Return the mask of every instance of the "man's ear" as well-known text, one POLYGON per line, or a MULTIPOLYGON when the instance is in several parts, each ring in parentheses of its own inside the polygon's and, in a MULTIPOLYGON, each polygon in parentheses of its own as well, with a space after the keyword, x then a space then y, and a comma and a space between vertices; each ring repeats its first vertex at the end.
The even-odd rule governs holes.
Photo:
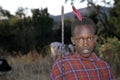
POLYGON ((98 37, 97 36, 96 34, 94 37, 94 43, 96 43, 98 37))
POLYGON ((74 37, 71 37, 71 41, 73 45, 75 45, 75 41, 74 37))

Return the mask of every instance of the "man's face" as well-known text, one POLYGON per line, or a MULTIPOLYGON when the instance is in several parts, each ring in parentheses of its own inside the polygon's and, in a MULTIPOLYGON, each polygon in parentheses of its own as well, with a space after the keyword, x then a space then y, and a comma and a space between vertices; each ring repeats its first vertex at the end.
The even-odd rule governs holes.
POLYGON ((77 26, 74 31, 74 36, 72 37, 71 38, 72 43, 75 45, 76 53, 80 54, 81 56, 86 58, 90 56, 94 48, 95 43, 96 41, 96 37, 93 33, 93 30, 89 27, 86 26, 88 25, 84 25, 80 26, 77 26))

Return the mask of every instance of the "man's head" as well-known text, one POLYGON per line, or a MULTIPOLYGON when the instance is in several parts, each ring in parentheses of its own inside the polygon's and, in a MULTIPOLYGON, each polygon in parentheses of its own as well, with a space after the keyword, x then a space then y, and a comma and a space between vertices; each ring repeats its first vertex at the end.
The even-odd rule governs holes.
POLYGON ((76 20, 72 23, 71 30, 71 36, 72 34, 71 39, 72 43, 75 45, 76 53, 80 54, 81 56, 86 58, 90 56, 92 52, 93 51, 97 36, 96 35, 96 28, 94 23, 91 19, 84 17, 83 16, 82 21, 76 20))

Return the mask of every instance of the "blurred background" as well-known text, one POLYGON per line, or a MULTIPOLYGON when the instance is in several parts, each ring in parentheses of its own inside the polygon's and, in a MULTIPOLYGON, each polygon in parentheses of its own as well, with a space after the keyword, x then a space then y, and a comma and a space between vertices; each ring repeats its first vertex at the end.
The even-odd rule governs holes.
POLYGON ((83 16, 87 16, 91 18, 95 23, 98 30, 97 32, 98 38, 98 40, 95 47, 95 50, 98 56, 99 56, 104 60, 108 62, 112 67, 114 75, 116 80, 120 80, 120 0, 58 0, 50 2, 52 4, 47 4, 48 2, 52 0, 34 0, 32 3, 32 0, 20 1, 18 6, 17 4, 17 0, 10 0, 8 1, 4 0, 0 0, 0 58, 5 58, 13 69, 13 70, 10 74, 0 75, 0 80, 48 80, 49 78, 49 74, 54 61, 50 55, 51 55, 50 48, 49 46, 51 42, 55 42, 56 41, 61 42, 61 5, 65 5, 64 9, 66 10, 64 16, 64 32, 64 38, 65 44, 69 44, 71 43, 70 38, 71 34, 70 33, 70 26, 72 21, 76 18, 72 11, 71 5, 74 5, 82 15, 83 16), (33 6, 35 5, 26 5, 28 4, 26 3, 31 4, 40 5, 35 7, 33 6), (16 4, 16 7, 12 6, 16 4), (39 1, 43 1, 43 3, 41 2, 39 1))

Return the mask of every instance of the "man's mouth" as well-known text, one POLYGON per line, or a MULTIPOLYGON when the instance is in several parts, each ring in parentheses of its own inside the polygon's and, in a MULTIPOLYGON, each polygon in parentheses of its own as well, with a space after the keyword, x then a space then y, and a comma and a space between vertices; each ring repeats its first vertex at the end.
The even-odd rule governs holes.
POLYGON ((84 49, 83 52, 84 53, 88 53, 91 52, 87 49, 84 49))

